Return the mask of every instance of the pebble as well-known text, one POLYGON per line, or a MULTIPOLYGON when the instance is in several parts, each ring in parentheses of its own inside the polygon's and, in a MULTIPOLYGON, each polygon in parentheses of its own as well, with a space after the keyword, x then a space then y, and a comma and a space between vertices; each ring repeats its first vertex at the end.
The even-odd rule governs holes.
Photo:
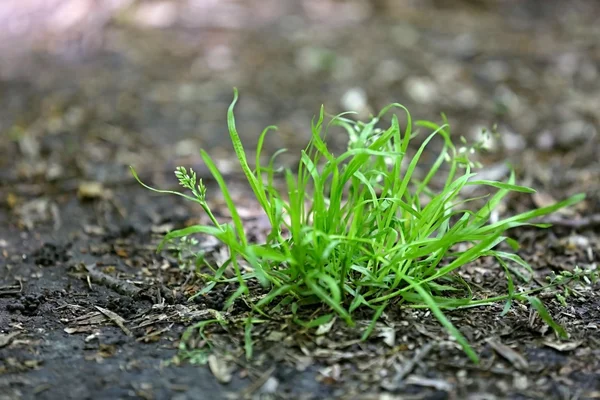
POLYGON ((404 77, 406 73, 406 69, 405 65, 396 60, 388 59, 382 61, 377 65, 373 79, 372 77, 374 83, 384 86, 400 80, 404 77))
POLYGON ((457 89, 454 93, 454 98, 457 103, 461 106, 468 109, 474 108, 480 101, 480 97, 478 92, 474 88, 466 86, 462 86, 461 88, 457 89))
POLYGON ((417 45, 418 40, 419 42, 420 35, 418 31, 408 24, 400 24, 392 28, 391 33, 391 38, 395 43, 401 47, 408 48, 412 48, 417 45))
POLYGON ((523 150, 526 146, 526 142, 522 135, 511 131, 505 128, 499 132, 503 147, 509 153, 515 153, 523 150))
POLYGON ((549 151, 550 150, 555 146, 555 142, 556 142, 553 134, 548 130, 544 130, 537 135, 536 140, 536 147, 541 150, 545 151, 549 151))
POLYGON ((556 136, 557 142, 562 148, 572 149, 581 145, 597 135, 597 130, 595 126, 583 120, 574 120, 565 123, 560 126, 556 136))
POLYGON ((206 63, 209 68, 216 71, 223 71, 229 69, 233 66, 233 54, 231 48, 228 46, 222 45, 218 45, 211 48, 207 51, 206 58, 206 63))
POLYGON ((411 77, 406 80, 404 87, 408 95, 416 102, 423 104, 432 104, 439 95, 437 87, 433 81, 429 78, 423 77, 411 77))
POLYGON ((509 76, 510 72, 510 68, 508 64, 503 61, 488 61, 482 65, 482 67, 478 69, 478 73, 482 75, 486 79, 492 82, 501 82, 506 80, 509 76))
POLYGON ((298 68, 305 73, 314 73, 326 69, 334 56, 330 51, 324 48, 309 46, 311 47, 303 47, 296 52, 296 58, 295 62, 298 68))
POLYGON ((352 111, 361 112, 367 108, 367 95, 364 89, 357 87, 348 90, 344 93, 341 99, 341 104, 344 110, 352 111))
POLYGON ((276 377, 270 376, 262 386, 260 390, 261 393, 274 393, 276 392, 279 385, 279 381, 275 378, 276 377))
POLYGON ((143 26, 157 28, 163 28, 171 26, 176 20, 178 15, 177 4, 170 2, 164 1, 162 2, 155 2, 143 3, 139 5, 134 18, 135 21, 138 25, 143 26))

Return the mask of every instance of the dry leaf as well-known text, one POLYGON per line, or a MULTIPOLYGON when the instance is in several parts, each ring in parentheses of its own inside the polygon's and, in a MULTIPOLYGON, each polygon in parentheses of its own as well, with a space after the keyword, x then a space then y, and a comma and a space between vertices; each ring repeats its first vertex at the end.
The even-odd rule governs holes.
POLYGON ((395 343, 395 329, 392 327, 384 327, 380 329, 378 336, 378 337, 382 338, 383 342, 390 347, 394 347, 395 343))
POLYGON ((571 351, 575 349, 581 345, 582 343, 581 341, 567 342, 558 342, 545 341, 543 344, 556 350, 563 352, 571 351))
POLYGON ((517 369, 524 370, 528 368, 528 363, 526 359, 522 355, 511 348, 505 345, 498 341, 492 339, 486 340, 494 350, 501 356, 514 365, 517 369))
POLYGON ((328 322, 324 324, 318 326, 318 327, 315 334, 318 336, 323 335, 329 332, 333 326, 336 320, 336 318, 334 317, 328 322))
POLYGON ((10 344, 13 338, 19 335, 22 332, 16 331, 18 332, 14 332, 6 334, 1 334, 0 337, 0 348, 4 347, 10 344))
POLYGON ((124 324, 125 320, 125 319, 121 317, 117 314, 111 311, 98 306, 96 306, 96 308, 113 322, 128 336, 132 336, 132 335, 128 328, 126 328, 124 324))

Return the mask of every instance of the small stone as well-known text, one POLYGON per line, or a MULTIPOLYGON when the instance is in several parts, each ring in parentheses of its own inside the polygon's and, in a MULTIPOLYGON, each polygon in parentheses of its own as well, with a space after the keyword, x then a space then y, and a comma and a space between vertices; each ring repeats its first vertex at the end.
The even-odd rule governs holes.
POLYGON ((526 145, 526 142, 523 136, 511 131, 505 130, 500 131, 502 143, 504 148, 507 152, 512 153, 520 151, 524 149, 526 145))
POLYGON ((339 81, 344 81, 351 80, 355 75, 354 65, 352 59, 345 57, 337 57, 333 66, 332 76, 334 80, 339 81))
POLYGON ((213 70, 220 71, 227 70, 233 66, 233 55, 230 47, 223 45, 218 45, 208 50, 206 57, 206 62, 208 67, 213 70))
POLYGON ((270 376, 262 386, 260 390, 261 393, 274 393, 276 392, 279 385, 279 381, 275 378, 276 377, 270 376))
POLYGON ((580 72, 582 79, 586 82, 596 82, 596 81, 598 77, 598 70, 595 64, 590 62, 584 62, 580 67, 580 72))
POLYGON ((528 381, 527 376, 518 374, 514 376, 513 383, 515 389, 520 390, 526 390, 529 386, 528 387, 529 382, 528 381))
POLYGON ((103 197, 105 193, 105 188, 101 182, 81 182, 78 189, 78 197, 83 200, 90 199, 97 199, 103 197))
POLYGON ((398 81, 403 78, 406 73, 406 68, 403 64, 398 61, 394 60, 384 60, 378 64, 373 78, 374 82, 383 85, 389 84, 398 81))
POLYGON ((578 69, 580 64, 579 59, 580 58, 577 54, 571 53, 565 53, 558 56, 557 63, 557 68, 560 74, 566 77, 572 77, 576 73, 578 69))
POLYGON ((177 95, 179 101, 184 102, 190 102, 194 100, 195 94, 197 91, 196 87, 193 84, 189 83, 184 83, 178 86, 177 95))
POLYGON ((64 170, 63 166, 57 163, 49 163, 49 164, 46 171, 46 179, 49 181, 53 181, 58 179, 64 175, 64 170))
POLYGON ((413 48, 417 43, 419 39, 419 32, 409 24, 401 24, 392 28, 391 36, 397 45, 406 48, 413 48))
POLYGON ((551 132, 547 130, 545 130, 538 135, 536 139, 536 145, 538 149, 546 151, 550 150, 554 147, 555 143, 555 139, 551 132))
POLYGON ((136 23, 142 26, 157 28, 163 28, 171 26, 177 20, 177 4, 165 1, 160 2, 153 2, 143 3, 139 5, 135 14, 134 19, 136 23))
POLYGON ((477 47, 477 39, 470 33, 463 33, 465 34, 458 35, 453 41, 451 45, 452 49, 455 53, 459 55, 466 56, 473 54, 477 47))
POLYGON ((367 96, 365 91, 361 88, 352 88, 345 92, 342 97, 341 100, 342 107, 346 110, 355 111, 359 113, 363 111, 367 108, 367 96))
POLYGON ((431 79, 423 77, 413 77, 406 80, 405 85, 405 89, 408 95, 415 101, 422 104, 429 104, 433 102, 438 96, 438 90, 435 84, 431 79))
POLYGON ((558 128, 558 134, 556 135, 557 143, 562 147, 566 149, 572 149, 579 146, 593 138, 597 135, 597 130, 595 126, 583 120, 573 120, 575 121, 566 122, 558 128))
POLYGON ((496 90, 494 95, 494 99, 498 106, 507 110, 510 112, 515 112, 521 108, 521 102, 518 95, 507 86, 501 84, 496 90))
POLYGON ((431 67, 432 74, 437 82, 442 85, 446 85, 457 81, 461 73, 465 69, 462 65, 452 62, 441 62, 436 64, 431 67))
POLYGON ((177 142, 174 146, 174 152, 177 157, 186 157, 191 156, 197 154, 199 148, 201 147, 198 141, 194 139, 184 139, 177 142))
POLYGON ((462 87, 456 91, 454 96, 456 101, 463 107, 469 109, 473 108, 480 102, 480 98, 478 92, 474 88, 468 87, 462 87))
POLYGON ((24 156, 30 158, 38 158, 40 151, 40 144, 38 140, 31 135, 24 134, 18 141, 19 149, 24 156))
POLYGON ((586 248, 590 246, 590 241, 587 237, 579 235, 573 235, 568 238, 567 247, 569 249, 586 248))
POLYGON ((505 81, 508 77, 510 73, 510 68, 508 64, 504 62, 498 61, 488 61, 480 68, 479 73, 488 80, 494 82, 498 82, 505 81))
POLYGON ((335 59, 335 56, 327 49, 315 47, 303 47, 296 54, 296 64, 304 73, 312 73, 328 69, 335 59))

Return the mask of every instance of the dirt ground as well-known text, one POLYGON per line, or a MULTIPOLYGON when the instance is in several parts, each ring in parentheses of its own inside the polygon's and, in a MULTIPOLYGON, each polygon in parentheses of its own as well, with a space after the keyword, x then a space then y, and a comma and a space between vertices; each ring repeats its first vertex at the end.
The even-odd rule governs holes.
MULTIPOLYGON (((475 140, 482 127, 497 125, 497 134, 489 144, 493 150, 482 158, 485 179, 505 179, 507 161, 514 165, 521 183, 537 188, 539 194, 512 196, 499 212, 506 214, 545 205, 581 191, 587 194, 585 202, 552 217, 553 228, 513 230, 510 235, 522 244, 519 254, 531 263, 537 275, 529 287, 542 283, 551 272, 571 271, 577 266, 595 269, 600 258, 600 27, 600 3, 593 1, 276 1, 89 2, 84 0, 32 1, 0 6, 0 41, 0 263, 0 399, 235 399, 240 398, 293 399, 589 399, 600 398, 600 298, 597 286, 579 286, 562 305, 553 291, 541 295, 553 318, 567 329, 570 339, 560 342, 527 304, 517 304, 502 318, 503 304, 448 313, 482 359, 474 365, 428 311, 390 307, 368 341, 359 341, 370 315, 358 316, 358 327, 350 328, 338 321, 319 333, 278 318, 253 327, 254 358, 244 358, 244 302, 222 312, 230 286, 188 303, 187 299, 203 285, 168 252, 154 252, 163 233, 202 220, 202 210, 177 198, 156 195, 138 186, 127 169, 134 164, 144 180, 162 188, 176 188, 172 172, 176 165, 191 166, 208 179, 210 200, 218 211, 223 202, 200 161, 197 150, 205 147, 218 161, 250 227, 259 225, 260 218, 232 161, 224 116, 235 85, 241 93, 236 122, 249 148, 264 127, 275 123, 281 130, 267 144, 267 153, 287 146, 291 163, 308 139, 311 118, 323 103, 330 114, 352 108, 364 116, 392 102, 404 103, 417 118, 435 119, 445 111, 455 133, 475 140), (202 338, 197 332, 185 340, 187 353, 178 352, 182 332, 194 323, 224 315, 232 322, 226 327, 210 325, 202 338)), ((478 297, 490 297, 507 290, 503 272, 492 260, 484 259, 461 272, 474 286, 478 297)), ((218 259, 220 246, 200 236, 200 246, 218 259)))

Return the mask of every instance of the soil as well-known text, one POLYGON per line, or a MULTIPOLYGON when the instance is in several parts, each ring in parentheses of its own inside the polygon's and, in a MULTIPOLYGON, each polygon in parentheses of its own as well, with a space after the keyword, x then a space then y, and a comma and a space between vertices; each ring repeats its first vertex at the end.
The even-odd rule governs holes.
MULTIPOLYGON (((560 342, 528 304, 515 304, 505 317, 502 304, 447 313, 482 358, 479 364, 472 363, 428 311, 390 307, 368 341, 359 341, 370 315, 358 315, 355 329, 337 321, 322 333, 278 318, 253 327, 254 356, 248 361, 244 354, 244 319, 249 307, 241 300, 225 312, 222 307, 234 287, 222 287, 191 302, 187 299, 202 287, 202 281, 184 269, 171 251, 155 252, 164 232, 205 220, 200 208, 175 197, 155 195, 136 184, 127 167, 134 164, 143 180, 164 188, 177 187, 172 172, 176 165, 192 166, 208 181, 210 202, 224 221, 223 200, 197 155, 201 146, 217 158, 250 229, 260 230, 260 215, 232 160, 224 116, 235 85, 241 90, 236 122, 249 148, 264 127, 275 122, 281 131, 266 143, 266 153, 287 146, 290 164, 307 141, 311 119, 322 102, 331 114, 351 108, 364 116, 395 100, 407 105, 416 118, 435 119, 441 111, 447 114, 455 134, 475 139, 483 126, 498 125, 490 144, 494 151, 481 156, 485 179, 504 179, 507 159, 515 166, 520 181, 539 190, 536 195, 512 196, 500 211, 503 215, 543 206, 574 193, 586 192, 586 201, 552 217, 551 229, 520 229, 510 233, 522 246, 518 253, 533 265, 537 285, 549 275, 580 267, 595 268, 600 260, 600 137, 600 32, 595 22, 600 16, 600 4, 592 1, 501 2, 497 1, 374 1, 120 2, 99 3, 67 0, 39 13, 43 2, 28 0, 19 8, 0 8, 0 20, 24 22, 29 29, 3 31, 0 66, 0 399, 205 399, 251 398, 434 399, 600 399, 600 298, 597 285, 578 286, 562 305, 554 291, 540 294, 552 317, 566 328, 570 339, 560 342), (225 316, 228 325, 213 324, 183 340, 182 333, 194 323, 225 316)), ((502 269, 487 258, 461 272, 478 289, 477 296, 491 297, 507 290, 502 269)), ((199 245, 218 260, 222 255, 217 243, 199 236, 199 245)), ((343 146, 343 137, 332 137, 333 145, 343 146)))

